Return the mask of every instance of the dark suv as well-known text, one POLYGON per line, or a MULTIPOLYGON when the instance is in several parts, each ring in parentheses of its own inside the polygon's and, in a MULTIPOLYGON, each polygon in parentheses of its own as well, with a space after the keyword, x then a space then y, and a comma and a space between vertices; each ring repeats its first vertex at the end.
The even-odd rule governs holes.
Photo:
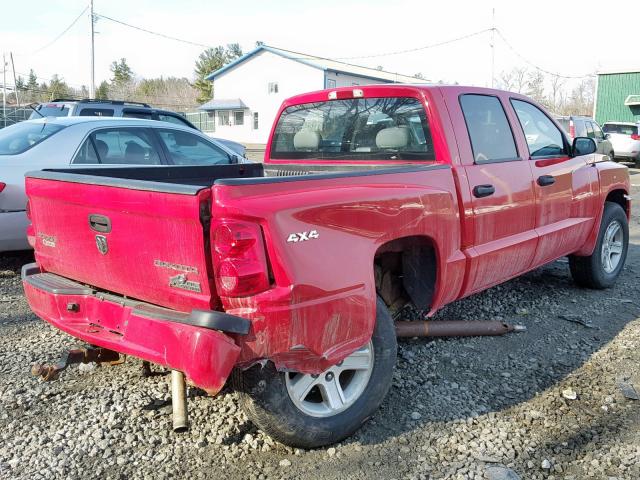
MULTIPOLYGON (((36 106, 29 119, 44 117, 89 116, 114 117, 124 117, 145 119, 163 121, 189 127, 198 130, 195 126, 179 113, 154 108, 145 103, 129 101, 93 99, 74 99, 58 98, 48 102, 42 103, 36 106)), ((245 148, 243 144, 220 138, 214 139, 244 157, 245 153, 245 148)))

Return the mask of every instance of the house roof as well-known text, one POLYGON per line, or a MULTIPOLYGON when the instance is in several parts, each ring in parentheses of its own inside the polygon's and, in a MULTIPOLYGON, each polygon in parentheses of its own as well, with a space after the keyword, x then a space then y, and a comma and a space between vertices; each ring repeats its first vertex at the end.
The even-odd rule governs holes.
POLYGON ((598 70, 597 75, 604 75, 623 74, 636 73, 640 73, 640 67, 636 67, 636 68, 629 69, 613 70, 607 70, 599 71, 598 70))
POLYGON ((237 98, 238 99, 213 99, 198 107, 199 110, 211 111, 214 110, 231 110, 233 109, 238 110, 243 109, 247 109, 248 107, 241 99, 237 98))
POLYGON ((273 47, 265 45, 261 45, 232 62, 213 72, 206 77, 207 80, 213 80, 259 53, 265 51, 270 52, 279 56, 305 64, 312 67, 326 71, 330 71, 364 77, 385 82, 404 83, 414 83, 422 81, 416 77, 351 64, 339 61, 273 47))

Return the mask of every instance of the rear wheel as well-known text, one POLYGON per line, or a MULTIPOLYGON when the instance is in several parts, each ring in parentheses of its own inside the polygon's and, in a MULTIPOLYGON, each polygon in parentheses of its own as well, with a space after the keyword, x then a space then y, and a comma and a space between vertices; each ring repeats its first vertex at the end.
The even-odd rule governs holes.
POLYGON ((397 345, 393 322, 383 301, 377 298, 376 324, 370 341, 347 357, 340 363, 317 375, 294 372, 277 372, 271 363, 264 367, 258 365, 244 372, 235 375, 236 387, 241 392, 241 404, 248 417, 261 429, 280 442, 294 447, 311 448, 338 442, 355 432, 378 409, 390 387, 397 354, 397 345))
POLYGON ((612 286, 617 279, 623 267, 627 253, 629 238, 628 224, 626 215, 623 209, 619 204, 606 201, 602 218, 596 246, 591 256, 569 256, 571 274, 575 282, 579 285, 591 288, 602 289, 612 286))

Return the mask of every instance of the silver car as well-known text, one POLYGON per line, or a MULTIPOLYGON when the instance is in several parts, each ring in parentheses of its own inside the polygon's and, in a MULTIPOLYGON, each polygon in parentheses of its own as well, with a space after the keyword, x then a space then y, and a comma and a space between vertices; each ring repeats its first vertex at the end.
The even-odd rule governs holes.
POLYGON ((612 159, 617 155, 617 151, 612 144, 609 138, 596 121, 589 117, 573 115, 571 116, 564 116, 556 117, 556 119, 571 139, 578 137, 589 137, 595 140, 597 147, 597 152, 604 155, 608 155, 612 159))
POLYGON ((640 137, 639 132, 640 122, 636 123, 628 122, 607 122, 603 124, 603 131, 608 134, 615 151, 615 157, 634 162, 636 167, 640 169, 640 137))
POLYGON ((226 146, 191 128, 161 121, 125 118, 76 117, 59 117, 24 121, 0 130, 0 251, 18 250, 30 248, 25 235, 28 222, 26 215, 25 172, 49 168, 78 167, 141 166, 200 165, 243 163, 248 161, 226 146))

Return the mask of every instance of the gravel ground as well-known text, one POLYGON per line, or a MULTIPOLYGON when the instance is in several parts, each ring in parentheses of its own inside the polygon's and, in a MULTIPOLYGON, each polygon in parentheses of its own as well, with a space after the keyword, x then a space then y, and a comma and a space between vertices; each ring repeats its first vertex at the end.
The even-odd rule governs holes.
MULTIPOLYGON (((238 408, 236 394, 225 392, 212 400, 194 388, 189 391, 191 430, 175 435, 171 430, 168 376, 156 367, 157 376, 143 378, 140 360, 130 359, 122 366, 94 368, 70 367, 57 382, 43 383, 29 375, 30 364, 57 359, 62 350, 75 346, 74 340, 48 326, 31 313, 22 294, 18 269, 31 258, 28 253, 0 255, 0 477, 13 479, 90 478, 118 479, 207 478, 219 472, 229 479, 303 478, 490 479, 640 479, 640 401, 624 397, 632 384, 640 394, 640 288, 640 219, 635 213, 631 226, 631 243, 627 265, 615 289, 594 292, 573 286, 566 261, 556 262, 507 283, 447 307, 437 317, 460 319, 501 319, 526 326, 528 331, 496 338, 401 340, 393 386, 380 412, 353 437, 330 448, 303 451, 278 445, 252 425, 238 408)), ((640 204, 640 187, 634 189, 635 206, 640 204)), ((639 185, 640 174, 631 178, 639 185)))

